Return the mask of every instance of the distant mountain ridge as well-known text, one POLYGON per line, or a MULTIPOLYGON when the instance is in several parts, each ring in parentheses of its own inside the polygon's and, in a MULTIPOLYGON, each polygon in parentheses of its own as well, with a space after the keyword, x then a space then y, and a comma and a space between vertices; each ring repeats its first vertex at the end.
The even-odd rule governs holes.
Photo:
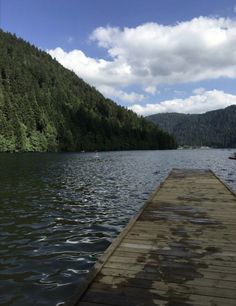
POLYGON ((98 91, 61 65, 49 55, 12 34, 6 33, 0 29, 0 151, 13 152, 36 151, 79 151, 112 150, 157 149, 175 148, 176 144, 174 138, 162 131, 155 125, 144 118, 140 118, 133 112, 115 104, 112 100, 106 98, 98 91))
POLYGON ((171 113, 164 113, 156 114, 146 117, 147 119, 156 124, 165 131, 175 136, 177 143, 181 146, 204 146, 224 148, 229 147, 236 147, 236 105, 233 105, 226 108, 207 112, 203 114, 193 114, 171 113))

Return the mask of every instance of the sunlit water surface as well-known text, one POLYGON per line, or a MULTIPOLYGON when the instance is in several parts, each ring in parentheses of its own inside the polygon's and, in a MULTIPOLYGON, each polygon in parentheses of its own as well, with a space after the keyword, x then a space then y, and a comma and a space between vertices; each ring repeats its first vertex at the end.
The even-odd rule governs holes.
POLYGON ((0 305, 55 305, 67 300, 73 293, 82 277, 86 274, 97 259, 122 229, 128 221, 140 208, 148 197, 166 176, 172 168, 210 168, 236 191, 236 161, 227 159, 234 150, 176 150, 174 151, 144 151, 66 154, 0 154, 0 265, 0 305))

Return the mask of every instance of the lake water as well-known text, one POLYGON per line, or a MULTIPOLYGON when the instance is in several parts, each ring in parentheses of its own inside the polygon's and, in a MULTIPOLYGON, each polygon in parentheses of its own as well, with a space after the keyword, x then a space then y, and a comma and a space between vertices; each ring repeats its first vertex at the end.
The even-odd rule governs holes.
POLYGON ((69 298, 73 293, 82 277, 86 274, 97 259, 122 229, 132 216, 137 212, 144 202, 169 172, 173 168, 211 168, 226 183, 236 190, 236 161, 227 159, 235 150, 186 150, 164 151, 142 151, 69 154, 65 153, 61 154, 0 154, 0 301, 0 305, 58 305, 69 298))

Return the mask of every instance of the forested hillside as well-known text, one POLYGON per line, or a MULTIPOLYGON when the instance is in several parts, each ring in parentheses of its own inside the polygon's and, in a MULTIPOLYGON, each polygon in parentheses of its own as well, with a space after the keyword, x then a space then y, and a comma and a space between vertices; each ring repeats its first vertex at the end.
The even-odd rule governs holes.
POLYGON ((0 151, 75 151, 141 149, 163 149, 176 147, 174 139, 144 118, 140 118, 132 112, 117 105, 112 101, 106 98, 94 88, 90 86, 72 72, 63 67, 49 55, 12 34, 6 33, 0 30, 0 151))
POLYGON ((208 112, 204 114, 190 114, 168 113, 157 114, 146 117, 147 119, 156 124, 161 128, 175 136, 179 145, 198 146, 205 146, 226 148, 227 147, 236 147, 236 105, 232 105, 224 109, 208 112))

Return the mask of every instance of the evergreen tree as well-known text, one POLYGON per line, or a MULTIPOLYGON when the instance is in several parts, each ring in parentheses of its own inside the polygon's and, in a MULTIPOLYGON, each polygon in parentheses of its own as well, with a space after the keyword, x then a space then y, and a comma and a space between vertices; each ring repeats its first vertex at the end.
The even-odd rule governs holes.
POLYGON ((11 34, 0 31, 0 151, 74 151, 144 149, 160 149, 175 148, 176 144, 174 138, 163 132, 153 124, 138 116, 131 111, 117 105, 109 99, 104 98, 102 94, 79 78, 72 72, 63 67, 49 55, 11 34))

